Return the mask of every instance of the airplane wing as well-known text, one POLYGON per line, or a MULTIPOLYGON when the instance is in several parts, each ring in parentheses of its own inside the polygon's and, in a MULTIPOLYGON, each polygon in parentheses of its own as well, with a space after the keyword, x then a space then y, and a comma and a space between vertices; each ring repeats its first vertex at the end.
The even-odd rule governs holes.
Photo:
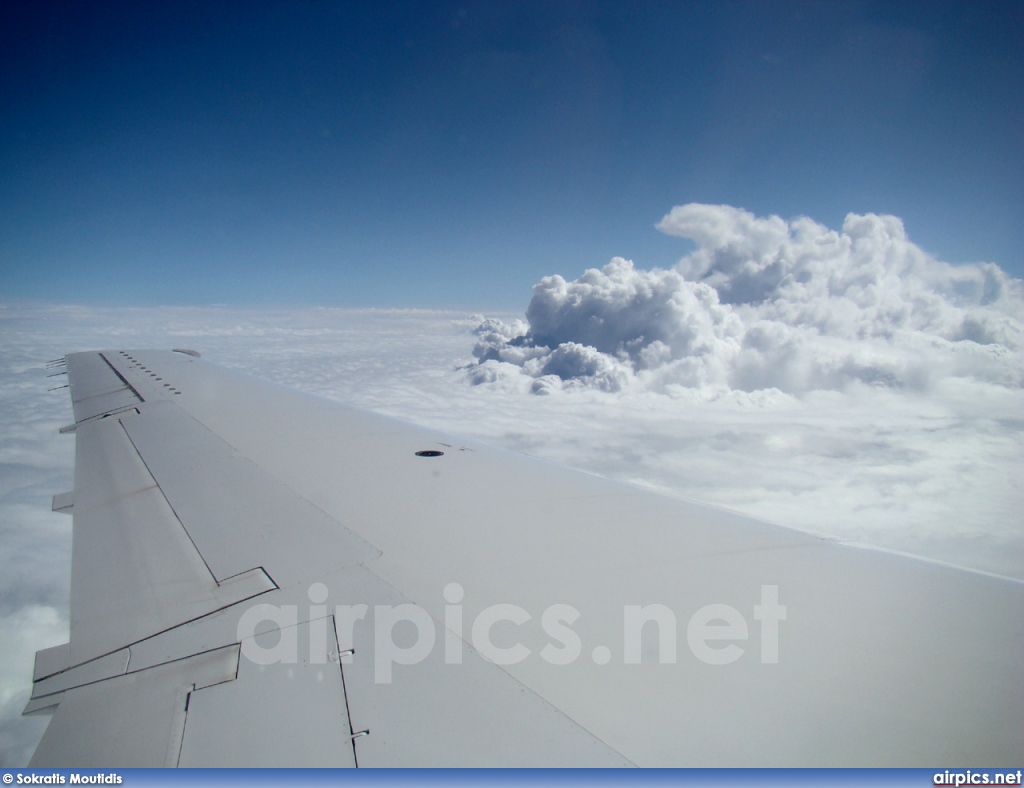
POLYGON ((74 517, 69 643, 37 653, 29 713, 52 714, 32 766, 881 766, 988 765, 1018 760, 1024 740, 1024 583, 901 555, 840 543, 414 426, 266 383, 203 361, 194 352, 118 350, 67 355, 76 445, 74 490, 54 497, 54 508, 74 517))

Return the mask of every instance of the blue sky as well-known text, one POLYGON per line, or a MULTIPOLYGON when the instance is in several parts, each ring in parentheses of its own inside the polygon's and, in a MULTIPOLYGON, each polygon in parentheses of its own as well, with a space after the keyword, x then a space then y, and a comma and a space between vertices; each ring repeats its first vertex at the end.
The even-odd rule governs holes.
POLYGON ((1020 3, 623 3, 446 3, 103 3, 7 2, 0 9, 0 298, 120 304, 311 304, 523 309, 538 278, 556 272, 571 278, 620 254, 644 268, 670 265, 689 250, 686 241, 657 233, 653 226, 674 204, 727 203, 762 215, 807 216, 836 229, 847 212, 891 213, 903 218, 911 240, 948 262, 990 261, 1024 277, 1019 228, 1024 227, 1024 9, 1020 3))

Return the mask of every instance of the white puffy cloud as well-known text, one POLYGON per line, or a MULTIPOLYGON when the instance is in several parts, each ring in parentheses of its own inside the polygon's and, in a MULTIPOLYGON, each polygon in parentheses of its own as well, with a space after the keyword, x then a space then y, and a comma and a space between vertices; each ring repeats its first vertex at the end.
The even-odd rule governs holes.
POLYGON ((492 320, 482 323, 475 352, 480 364, 496 361, 519 365, 525 373, 535 378, 549 377, 606 391, 619 391, 634 384, 637 374, 650 370, 662 372, 668 366, 674 370, 673 379, 696 384, 724 384, 722 360, 739 353, 742 322, 729 306, 720 304, 715 289, 705 284, 686 281, 676 270, 638 271, 629 260, 615 258, 601 270, 590 269, 572 283, 557 275, 545 277, 536 287, 526 315, 529 325, 503 326, 492 320))
POLYGON ((472 382, 492 382, 513 373, 509 367, 494 368, 493 361, 519 367, 520 373, 544 382, 530 388, 546 394, 564 387, 667 392, 673 385, 720 393, 731 390, 754 391, 772 388, 797 395, 816 390, 843 390, 854 384, 923 390, 948 377, 966 377, 1019 388, 1024 381, 1024 285, 992 264, 953 266, 931 257, 909 240, 899 218, 888 216, 849 214, 838 233, 803 216, 788 222, 776 216, 761 218, 735 207, 693 204, 676 207, 657 225, 663 232, 692 239, 698 246, 671 270, 641 270, 621 257, 570 282, 555 274, 538 282, 526 313, 528 324, 503 325, 493 320, 482 323, 476 352, 479 367, 469 371, 472 382))

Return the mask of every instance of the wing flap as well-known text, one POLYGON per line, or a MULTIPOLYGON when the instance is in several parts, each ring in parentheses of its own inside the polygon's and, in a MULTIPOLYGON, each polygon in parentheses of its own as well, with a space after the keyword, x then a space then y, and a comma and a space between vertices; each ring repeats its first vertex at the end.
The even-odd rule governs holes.
POLYGON ((34 683, 32 698, 35 699, 63 692, 67 690, 126 674, 130 659, 130 651, 126 648, 80 664, 34 683))
POLYGON ((129 440, 121 416, 81 425, 77 432, 75 496, 73 528, 70 662, 79 664, 195 618, 265 592, 275 587, 258 566, 248 567, 230 583, 218 583, 129 440))
POLYGON ((141 671, 78 687, 65 692, 30 763, 31 767, 123 768, 177 765, 186 719, 188 695, 197 686, 207 686, 234 679, 237 673, 239 647, 233 646, 141 671))
POLYGON ((33 681, 38 681, 67 669, 70 664, 70 652, 68 643, 58 645, 37 651, 35 657, 33 676, 33 681))

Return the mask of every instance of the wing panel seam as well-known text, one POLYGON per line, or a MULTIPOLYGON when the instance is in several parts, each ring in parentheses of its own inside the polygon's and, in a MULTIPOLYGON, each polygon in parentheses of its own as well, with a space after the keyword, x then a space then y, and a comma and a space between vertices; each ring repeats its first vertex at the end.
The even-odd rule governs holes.
POLYGON ((171 502, 167 497, 145 459, 132 439, 130 434, 119 418, 118 423, 132 447, 159 491, 161 496, 185 533, 197 554, 209 573, 215 584, 220 587, 221 583, 212 570, 185 524, 171 502))

